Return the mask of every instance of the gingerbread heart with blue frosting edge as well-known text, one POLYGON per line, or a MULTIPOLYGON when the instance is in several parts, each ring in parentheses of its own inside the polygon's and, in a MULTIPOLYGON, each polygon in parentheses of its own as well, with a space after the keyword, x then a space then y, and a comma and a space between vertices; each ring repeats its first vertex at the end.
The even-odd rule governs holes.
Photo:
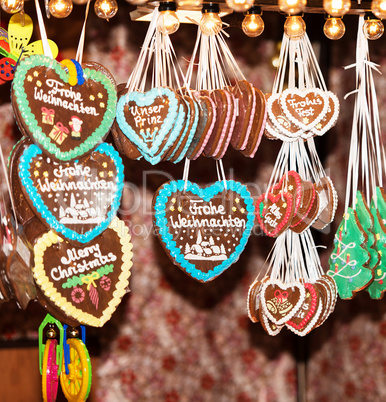
MULTIPOLYGON (((23 192, 27 201, 43 224, 52 229, 72 243, 87 243, 103 232, 114 218, 120 205, 124 178, 122 161, 117 151, 110 145, 103 142, 92 154, 80 161, 72 161, 65 164, 52 163, 42 152, 40 148, 33 144, 24 151, 19 162, 19 175, 23 192), (74 222, 66 218, 67 208, 70 217, 72 209, 76 209, 78 205, 82 204, 84 209, 90 219, 86 226, 86 222, 74 222), (54 204, 55 196, 49 197, 53 194, 50 190, 60 192, 68 191, 70 193, 65 201, 61 193, 54 204), (110 189, 110 197, 101 200, 98 198, 103 188, 110 189), (106 168, 114 168, 115 172, 111 169, 110 185, 105 179, 109 174, 101 164, 107 161, 106 168), (60 170, 62 175, 69 182, 63 183, 59 182, 58 173, 54 174, 55 169, 60 170), (90 194, 93 189, 96 194, 94 200, 97 205, 93 207, 90 203, 90 194), (78 199, 81 192, 87 192, 84 197, 88 201, 81 203, 78 199), (63 200, 63 211, 54 212, 53 208, 60 206, 63 200), (36 171, 43 180, 34 183, 36 171), (41 172, 37 170, 44 167, 48 169, 41 172), (91 179, 96 179, 96 183, 92 184, 91 179), (105 216, 100 217, 103 210, 105 216), (78 179, 78 173, 83 177, 78 179), (81 187, 79 183, 83 183, 81 187)), ((85 215, 78 211, 81 219, 85 215)))
POLYGON ((165 153, 174 143, 181 132, 183 128, 186 115, 182 104, 179 97, 174 90, 166 87, 156 87, 147 92, 130 92, 122 95, 118 100, 116 114, 116 120, 119 128, 133 144, 135 144, 145 159, 153 165, 159 163, 165 153))
MULTIPOLYGON (((216 278, 237 261, 246 244, 254 224, 254 207, 253 200, 246 186, 232 180, 226 181, 226 189, 223 181, 219 181, 208 187, 202 189, 195 183, 188 181, 180 180, 167 182, 159 188, 153 199, 154 223, 157 235, 166 252, 175 265, 179 266, 185 273, 200 282, 207 282, 216 278), (201 239, 201 245, 205 251, 202 261, 199 256, 200 248, 196 245, 188 246, 190 255, 186 255, 187 248, 180 237, 175 238, 175 234, 171 233, 170 228, 174 229, 172 226, 170 216, 166 213, 173 209, 172 205, 167 208, 168 203, 178 202, 181 193, 189 196, 212 216, 210 222, 203 234, 198 233, 196 238, 191 234, 189 241, 201 239), (221 214, 227 216, 228 222, 236 208, 245 216, 243 223, 238 222, 240 227, 244 226, 240 232, 240 236, 228 251, 231 255, 227 255, 225 248, 215 242, 222 241, 229 235, 231 240, 231 231, 218 235, 207 231, 213 230, 213 224, 221 221, 220 225, 224 224, 224 219, 219 219, 221 214), (208 257, 205 253, 209 253, 210 248, 215 262, 211 262, 212 267, 205 272, 197 267, 197 264, 207 263, 208 257), (225 197, 228 201, 233 198, 233 207, 229 210, 220 202, 210 203, 217 198, 225 197), (206 236, 208 237, 207 246, 203 245, 206 236)), ((179 218, 179 222, 186 222, 182 219, 189 219, 190 214, 185 214, 185 217, 179 218)), ((176 211, 185 212, 181 207, 176 206, 176 211)), ((197 211, 200 207, 196 206, 192 208, 197 211)), ((234 234, 236 239, 237 228, 234 234)), ((177 222, 173 222, 175 227, 177 222)))
POLYGON ((107 135, 114 120, 117 100, 116 88, 111 79, 100 71, 88 68, 83 68, 84 84, 72 86, 68 83, 70 76, 63 66, 55 60, 43 55, 33 55, 20 61, 13 80, 12 93, 14 110, 18 123, 22 125, 21 131, 26 133, 48 155, 58 161, 69 161, 80 157, 92 151, 107 135))

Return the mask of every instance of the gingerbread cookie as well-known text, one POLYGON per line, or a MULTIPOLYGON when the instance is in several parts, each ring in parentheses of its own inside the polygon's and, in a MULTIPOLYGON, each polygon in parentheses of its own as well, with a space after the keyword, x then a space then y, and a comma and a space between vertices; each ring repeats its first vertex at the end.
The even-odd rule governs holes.
POLYGON ((269 320, 278 325, 284 324, 293 317, 297 313, 304 301, 305 295, 306 294, 304 286, 299 282, 283 283, 278 280, 270 279, 263 284, 261 292, 260 305, 269 320))
POLYGON ((120 157, 111 145, 104 143, 83 160, 59 164, 54 162, 48 157, 35 145, 31 145, 25 150, 20 158, 19 167, 19 175, 21 180, 23 193, 31 208, 45 226, 53 229, 70 241, 78 243, 87 243, 105 230, 115 216, 119 206, 123 185, 123 167, 120 157))
POLYGON ((115 117, 116 95, 116 90, 109 77, 94 69, 83 68, 84 84, 73 86, 69 84, 70 75, 62 65, 55 60, 42 55, 34 55, 22 60, 19 64, 13 82, 13 106, 19 122, 25 131, 43 150, 48 156, 57 161, 68 161, 76 159, 93 150, 107 135, 115 117))
POLYGON ((318 289, 310 283, 304 283, 305 293, 305 297, 299 309, 292 318, 287 321, 285 326, 290 330, 300 336, 304 336, 310 332, 315 326, 321 314, 323 306, 322 300, 319 295, 318 289))
MULTIPOLYGON (((376 249, 378 253, 380 259, 378 264, 374 271, 374 278, 373 280, 366 289, 372 299, 383 299, 386 289, 386 253, 384 252, 386 245, 386 228, 379 212, 375 206, 374 200, 372 200, 371 211, 373 218, 373 228, 372 228, 376 242, 376 249)), ((380 204, 378 198, 378 207, 380 204)))
POLYGON ((334 242, 334 249, 330 257, 329 262, 330 268, 327 273, 336 281, 339 296, 343 299, 351 299, 358 292, 370 284, 373 279, 373 273, 368 268, 368 263, 370 258, 370 254, 366 249, 367 237, 359 223, 356 211, 349 207, 346 213, 336 232, 334 242))
POLYGON ((156 232, 166 252, 175 265, 179 266, 184 272, 200 282, 206 282, 214 279, 223 272, 238 259, 245 246, 253 226, 254 216, 253 200, 247 188, 240 183, 232 181, 226 181, 226 188, 223 182, 218 182, 206 188, 200 188, 197 184, 181 180, 164 183, 153 197, 154 221, 156 232))
POLYGON ((174 90, 166 87, 158 87, 144 93, 140 92, 123 93, 119 99, 117 105, 116 118, 119 128, 138 149, 146 160, 153 164, 159 163, 163 156, 174 143, 180 134, 183 128, 186 116, 184 109, 179 96, 174 90))
POLYGON ((269 193, 264 193, 257 199, 256 206, 256 216, 261 228, 266 235, 272 237, 277 237, 287 229, 291 224, 294 214, 295 206, 295 202, 291 193, 284 191, 275 194, 269 193))
POLYGON ((45 234, 37 240, 34 249, 34 264, 32 271, 36 282, 44 296, 60 312, 85 325, 101 327, 111 317, 128 288, 132 256, 130 238, 127 227, 118 218, 114 218, 108 228, 99 236, 95 238, 86 245, 76 246, 67 242, 51 231, 45 234))

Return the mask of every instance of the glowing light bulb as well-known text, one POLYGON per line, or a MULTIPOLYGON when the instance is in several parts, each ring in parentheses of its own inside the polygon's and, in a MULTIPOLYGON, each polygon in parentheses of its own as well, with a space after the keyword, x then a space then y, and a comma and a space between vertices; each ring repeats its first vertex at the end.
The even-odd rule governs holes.
POLYGON ((307 0, 278 0, 278 5, 280 10, 285 13, 290 15, 297 14, 303 11, 307 4, 307 0))
POLYGON ((306 25, 302 17, 300 16, 288 16, 284 25, 284 31, 285 33, 290 39, 295 40, 300 39, 304 34, 306 30, 306 25))
POLYGON ((0 4, 2 9, 6 12, 12 14, 18 12, 22 9, 24 5, 24 1, 22 0, 1 0, 1 2, 0 4))
POLYGON ((100 18, 108 20, 113 17, 114 17, 117 12, 118 8, 118 4, 117 4, 116 0, 96 0, 94 7, 95 14, 100 18))
POLYGON ((71 12, 73 8, 73 5, 71 0, 50 0, 48 5, 50 14, 56 18, 66 18, 71 12))
POLYGON ((372 0, 371 7, 372 13, 377 17, 381 19, 385 19, 386 17, 386 0, 372 0))
POLYGON ((365 21, 363 27, 363 31, 366 38, 370 40, 374 40, 378 39, 382 36, 384 32, 384 28, 383 24, 381 20, 374 17, 376 16, 373 15, 366 15, 365 17, 365 21))
POLYGON ((253 6, 254 0, 226 0, 226 4, 232 9, 237 12, 244 12, 251 8, 253 6))
POLYGON ((245 34, 250 37, 255 37, 260 36, 264 29, 264 22, 261 16, 261 10, 259 6, 254 6, 247 12, 242 24, 242 29, 245 34))
POLYGON ((342 18, 333 18, 329 17, 326 21, 323 28, 324 33, 326 37, 332 40, 336 40, 340 39, 344 36, 346 29, 344 23, 343 24, 342 18))
POLYGON ((334 17, 339 17, 345 15, 350 9, 351 5, 351 1, 349 0, 323 0, 323 7, 326 13, 331 16, 334 17))
POLYGON ((175 33, 178 29, 180 25, 180 24, 179 20, 175 11, 176 10, 175 3, 173 3, 174 5, 175 6, 170 9, 163 10, 161 5, 165 3, 161 3, 160 7, 158 8, 161 10, 157 20, 157 30, 163 34, 168 35, 175 33))
POLYGON ((208 36, 217 34, 221 31, 222 27, 222 23, 221 19, 217 13, 211 12, 208 12, 204 13, 200 21, 200 28, 203 34, 208 35, 208 36))

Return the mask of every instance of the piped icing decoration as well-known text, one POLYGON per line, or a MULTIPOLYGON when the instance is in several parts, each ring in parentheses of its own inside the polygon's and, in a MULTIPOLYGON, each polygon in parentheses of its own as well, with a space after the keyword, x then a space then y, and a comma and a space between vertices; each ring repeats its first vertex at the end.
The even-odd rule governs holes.
POLYGON ((246 244, 254 223, 254 213, 253 200, 245 185, 231 180, 226 182, 226 189, 222 181, 205 188, 200 188, 197 184, 187 181, 180 180, 167 182, 158 190, 153 199, 153 207, 155 211, 154 223, 157 229, 157 234, 165 250, 175 265, 179 266, 182 270, 195 279, 202 282, 206 282, 214 279, 237 261, 246 244))
POLYGON ((110 144, 103 143, 85 159, 59 164, 52 161, 42 153, 41 149, 35 145, 31 145, 25 150, 20 158, 19 167, 19 175, 26 198, 30 205, 37 213, 43 224, 53 229, 70 241, 81 243, 88 243, 107 228, 114 217, 119 207, 123 186, 123 166, 120 156, 110 144))
POLYGON ((157 163, 161 160, 162 156, 174 142, 182 130, 185 117, 185 113, 176 93, 172 89, 165 87, 158 87, 144 93, 140 92, 130 92, 120 97, 117 105, 116 118, 119 128, 128 138, 132 142, 136 145, 146 160, 153 164, 157 163))
POLYGON ((333 127, 336 123, 338 119, 340 110, 340 106, 338 97, 333 92, 329 91, 324 92, 328 99, 328 108, 325 117, 311 129, 311 132, 316 135, 320 136, 324 134, 333 127))
POLYGON ((372 299, 380 299, 384 296, 386 289, 386 228, 382 220, 380 213, 380 209, 381 203, 379 197, 377 200, 378 209, 375 207, 374 200, 372 200, 371 205, 371 213, 373 217, 374 221, 373 230, 374 236, 376 240, 376 247, 380 260, 378 265, 374 271, 374 279, 366 289, 372 299))
POLYGON ((295 203, 291 194, 286 191, 282 191, 278 194, 264 193, 257 199, 256 206, 256 216, 261 228, 266 235, 272 237, 277 237, 287 229, 291 223, 294 213, 295 203))
POLYGON ((305 298, 305 294, 306 294, 304 286, 299 282, 283 283, 275 279, 270 279, 263 284, 260 299, 260 306, 269 320, 278 325, 284 324, 296 314, 300 308, 305 298))
POLYGON ((367 236, 366 248, 370 255, 370 259, 368 264, 368 268, 374 273, 374 272, 380 261, 380 256, 378 252, 377 240, 374 234, 374 219, 367 204, 362 192, 358 191, 357 190, 355 209, 357 213, 358 219, 367 236))
POLYGON ((365 249, 367 239, 365 234, 359 223, 356 212, 352 208, 348 208, 347 212, 339 226, 334 239, 334 248, 330 256, 329 263, 330 268, 327 273, 335 280, 340 298, 345 299, 351 299, 359 291, 366 287, 373 279, 373 274, 367 267, 368 262, 370 257, 369 252, 365 249))
POLYGON ((328 98, 324 91, 318 88, 312 88, 304 90, 300 90, 295 88, 288 88, 281 93, 280 100, 280 105, 283 112, 288 119, 299 128, 306 132, 310 131, 314 127, 323 120, 327 113, 329 105, 328 98))
POLYGON ((264 315, 264 310, 262 309, 258 309, 259 320, 264 330, 271 336, 275 336, 280 333, 282 329, 284 326, 284 324, 280 325, 278 325, 275 323, 269 320, 265 313, 264 315))
POLYGON ((50 156, 58 161, 67 161, 75 159, 93 150, 107 135, 115 117, 115 110, 117 98, 115 86, 108 77, 99 71, 87 68, 83 69, 85 84, 72 86, 69 83, 70 76, 59 62, 43 55, 34 55, 21 61, 16 71, 13 86, 13 95, 16 100, 13 104, 16 113, 20 115, 20 120, 27 134, 50 156), (44 115, 45 111, 50 111, 50 118, 44 115))
POLYGON ((319 296, 319 293, 316 287, 310 283, 304 283, 305 293, 305 297, 303 302, 301 306, 295 315, 289 320, 286 323, 287 328, 299 335, 305 335, 311 331, 315 325, 322 311, 323 304, 319 296))
POLYGON ((193 116, 193 121, 191 126, 189 127, 190 129, 187 134, 188 137, 184 145, 182 150, 179 155, 175 160, 174 163, 177 163, 181 161, 185 156, 188 150, 196 132, 199 120, 200 115, 199 112, 198 103, 193 98, 194 110, 192 111, 194 118, 193 116))
POLYGON ((51 230, 37 240, 34 247, 34 265, 32 270, 36 283, 40 288, 46 298, 61 312, 85 325, 100 327, 109 320, 127 291, 132 263, 132 246, 128 229, 122 221, 115 217, 108 228, 99 236, 86 245, 78 246, 68 243, 51 230))

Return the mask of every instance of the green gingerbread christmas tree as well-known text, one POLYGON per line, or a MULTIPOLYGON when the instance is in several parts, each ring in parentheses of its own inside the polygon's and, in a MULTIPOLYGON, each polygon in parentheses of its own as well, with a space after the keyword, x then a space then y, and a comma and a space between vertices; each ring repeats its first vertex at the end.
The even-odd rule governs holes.
POLYGON ((368 286, 367 290, 371 298, 376 299, 381 299, 386 291, 386 234, 386 228, 379 213, 380 199, 381 198, 377 197, 378 210, 375 206, 374 200, 372 200, 371 205, 371 212, 374 218, 374 226, 373 230, 375 235, 377 248, 380 258, 380 262, 378 266, 374 272, 374 279, 372 283, 368 286))
POLYGON ((357 214, 360 224, 365 232, 367 236, 366 248, 370 255, 370 260, 368 264, 368 268, 372 271, 373 275, 375 270, 380 262, 380 256, 377 250, 377 241, 374 234, 374 220, 373 216, 370 211, 366 201, 363 196, 363 192, 357 191, 356 202, 356 206, 355 210, 357 214))
POLYGON ((328 274, 334 279, 337 285, 339 296, 343 299, 351 299, 359 291, 366 287, 373 279, 373 274, 368 268, 368 263, 370 259, 370 254, 366 249, 367 237, 360 224, 356 213, 352 208, 348 208, 346 213, 336 232, 334 240, 334 248, 329 260, 329 267, 328 274))

